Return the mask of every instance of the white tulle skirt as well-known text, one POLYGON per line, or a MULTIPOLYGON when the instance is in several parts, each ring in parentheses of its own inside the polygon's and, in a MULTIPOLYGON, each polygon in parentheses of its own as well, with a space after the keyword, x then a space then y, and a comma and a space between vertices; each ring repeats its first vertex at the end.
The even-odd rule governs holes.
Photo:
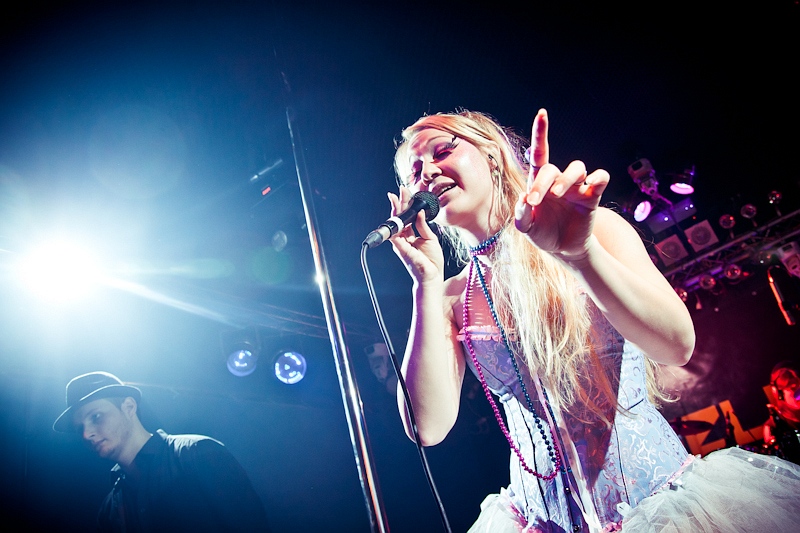
MULTIPOLYGON (((773 456, 757 454, 738 448, 726 448, 694 460, 676 480, 642 501, 634 509, 621 505, 619 510, 624 517, 621 525, 623 533, 754 533, 784 531, 800 531, 800 466, 773 456)), ((513 506, 505 491, 488 496, 481 507, 481 514, 468 533, 537 533, 537 529, 527 528, 524 520, 513 506)))

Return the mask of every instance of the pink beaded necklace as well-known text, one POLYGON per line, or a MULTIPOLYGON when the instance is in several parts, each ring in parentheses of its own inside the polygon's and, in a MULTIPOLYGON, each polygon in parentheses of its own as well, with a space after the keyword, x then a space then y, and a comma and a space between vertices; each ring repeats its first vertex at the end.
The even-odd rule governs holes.
POLYGON ((497 421, 510 447, 517 456, 523 469, 537 478, 548 481, 554 479, 562 468, 563 463, 558 448, 552 443, 546 434, 542 420, 537 413, 528 392, 514 354, 497 314, 477 256, 490 252, 496 245, 502 229, 491 237, 478 245, 470 248, 471 259, 464 299, 463 314, 463 325, 466 344, 483 389, 485 395, 491 406, 497 421), (527 404, 548 451, 551 460, 553 464, 553 471, 547 474, 542 474, 529 467, 520 450, 512 438, 493 397, 487 383, 473 346, 469 329, 469 320, 471 297, 471 289, 475 282, 476 276, 489 307, 494 321, 500 332, 505 347, 509 355, 527 404))

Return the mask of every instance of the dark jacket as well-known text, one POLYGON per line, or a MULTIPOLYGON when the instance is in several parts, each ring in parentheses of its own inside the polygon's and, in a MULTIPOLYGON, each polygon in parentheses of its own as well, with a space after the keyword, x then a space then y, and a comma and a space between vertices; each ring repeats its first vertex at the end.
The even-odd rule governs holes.
POLYGON ((159 429, 146 443, 135 458, 130 472, 126 473, 117 465, 111 470, 115 481, 113 489, 105 499, 98 516, 98 531, 131 533, 163 531, 185 532, 267 532, 268 528, 264 508, 243 468, 219 441, 200 435, 169 435, 159 429))

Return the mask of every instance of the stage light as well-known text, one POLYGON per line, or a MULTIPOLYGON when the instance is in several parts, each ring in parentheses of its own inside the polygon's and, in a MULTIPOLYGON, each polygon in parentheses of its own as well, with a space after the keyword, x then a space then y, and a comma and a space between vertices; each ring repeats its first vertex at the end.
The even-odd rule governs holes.
POLYGON ((688 253, 678 237, 673 235, 655 244, 656 249, 662 262, 667 266, 668 266, 688 256, 688 253))
POLYGON ((728 229, 730 239, 733 239, 734 237, 733 229, 736 223, 734 216, 729 214, 725 214, 720 217, 719 221, 719 225, 724 229, 728 229))
POLYGON ((776 212, 777 216, 782 216, 781 212, 778 206, 782 199, 782 193, 774 190, 769 193, 768 198, 769 203, 773 206, 776 212))
POLYGON ((229 371, 235 376, 240 377, 244 377, 253 373, 257 367, 258 355, 257 350, 245 342, 239 348, 230 352, 227 359, 227 366, 229 371))
POLYGON ((690 227, 685 230, 686 237, 694 251, 698 252, 710 246, 719 242, 709 222, 707 221, 703 221, 690 227))
POLYGON ((637 222, 641 222, 645 220, 650 214, 652 210, 652 203, 648 200, 644 200, 637 205, 634 210, 634 220, 637 222))
POLYGON ((260 338, 258 330, 254 327, 247 327, 247 328, 221 332, 221 337, 222 352, 226 358, 227 367, 230 373, 238 377, 244 377, 253 373, 257 366, 261 348, 260 338))
POLYGON ((777 256, 786 269, 788 273, 796 277, 800 277, 800 245, 796 242, 791 242, 780 246, 777 250, 777 256))
POLYGON ((306 374, 307 366, 305 357, 301 354, 295 351, 281 350, 278 354, 275 360, 274 368, 276 377, 282 382, 288 384, 295 384, 302 380, 306 374))
POLYGON ((739 265, 735 264, 729 264, 723 269, 723 273, 726 279, 733 281, 739 280, 743 274, 743 270, 739 265))
POLYGON ((717 282, 715 278, 709 274, 705 274, 699 277, 699 284, 701 288, 711 291, 717 286, 717 282))
POLYGON ((632 217, 635 222, 643 222, 651 213, 655 204, 655 200, 638 190, 633 193, 629 199, 621 203, 622 211, 632 217))
POLYGON ((642 158, 629 165, 627 170, 630 176, 642 192, 652 197, 658 194, 658 183, 655 171, 648 159, 642 158))
POLYGON ((685 288, 681 287, 675 287, 674 289, 676 293, 683 302, 687 302, 688 298, 688 293, 685 288))
POLYGON ((279 230, 273 234, 271 241, 272 246, 275 251, 278 252, 282 251, 286 246, 288 242, 288 236, 283 230, 279 230))
POLYGON ((757 215, 757 209, 755 205, 751 204, 746 204, 741 207, 740 212, 741 216, 752 221, 753 227, 757 227, 757 224, 755 220, 755 216, 757 215))
POLYGON ((719 220, 719 224, 722 228, 731 230, 734 227, 736 222, 734 217, 730 214, 726 214, 721 216, 719 220))
POLYGON ((15 266, 21 281, 39 296, 50 300, 61 301, 72 300, 84 295, 96 283, 102 281, 103 277, 102 270, 98 263, 90 253, 79 245, 65 241, 53 241, 44 244, 31 251, 15 266))
POLYGON ((685 169, 682 173, 670 175, 671 179, 670 190, 677 194, 686 195, 691 194, 695 191, 693 184, 695 173, 695 168, 693 165, 690 169, 685 169))

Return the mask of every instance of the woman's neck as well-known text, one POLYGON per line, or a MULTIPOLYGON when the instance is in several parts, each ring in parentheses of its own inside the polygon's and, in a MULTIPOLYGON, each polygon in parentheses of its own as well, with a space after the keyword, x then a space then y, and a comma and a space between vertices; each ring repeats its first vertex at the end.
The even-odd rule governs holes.
POLYGON ((503 231, 502 227, 500 230, 494 232, 479 240, 473 235, 473 239, 474 244, 469 244, 469 251, 471 256, 483 259, 487 258, 495 248, 500 237, 503 231))

